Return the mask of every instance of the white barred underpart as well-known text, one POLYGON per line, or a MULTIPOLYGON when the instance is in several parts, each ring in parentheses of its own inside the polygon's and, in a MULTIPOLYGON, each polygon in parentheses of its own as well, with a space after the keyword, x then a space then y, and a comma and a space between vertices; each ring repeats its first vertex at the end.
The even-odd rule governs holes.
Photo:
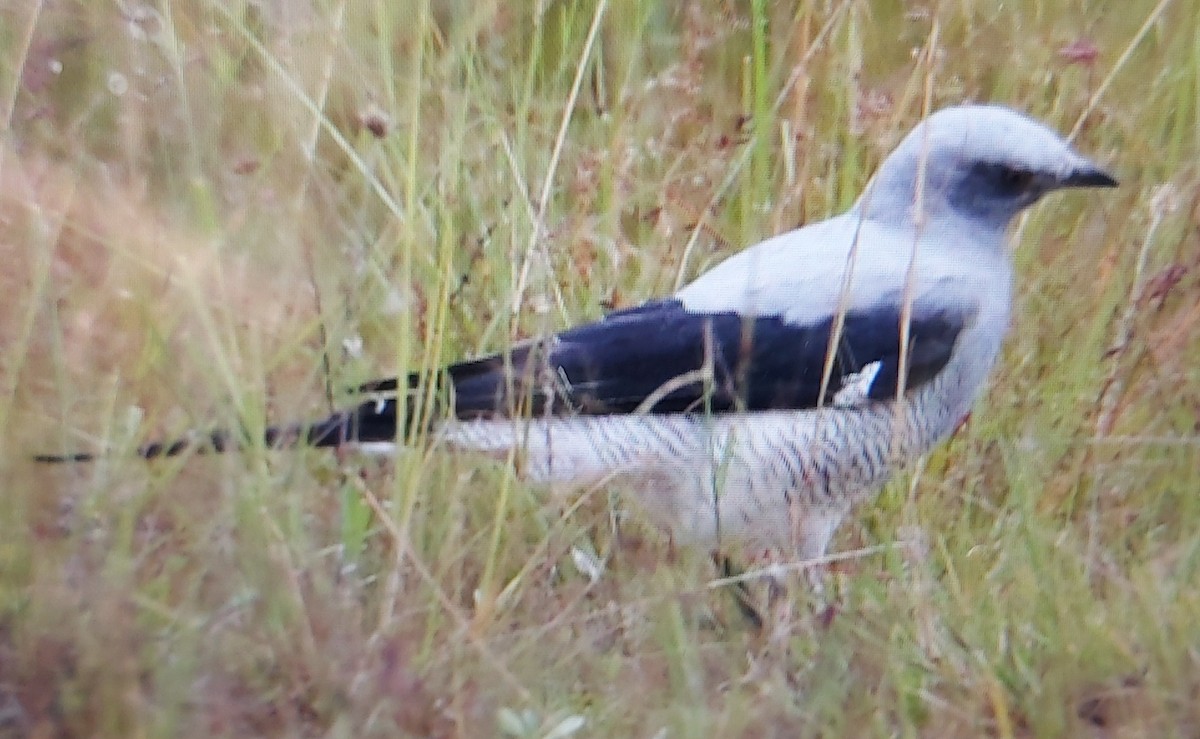
POLYGON ((529 481, 572 489, 613 480, 620 481, 645 512, 680 540, 713 545, 727 538, 775 547, 792 547, 802 559, 820 557, 842 517, 856 504, 874 496, 899 465, 923 453, 952 431, 966 414, 999 347, 998 332, 969 330, 958 351, 942 374, 907 397, 905 403, 877 402, 854 408, 828 406, 817 410, 779 410, 748 414, 587 416, 453 422, 439 429, 438 438, 451 447, 503 457, 518 449, 517 467, 529 481))

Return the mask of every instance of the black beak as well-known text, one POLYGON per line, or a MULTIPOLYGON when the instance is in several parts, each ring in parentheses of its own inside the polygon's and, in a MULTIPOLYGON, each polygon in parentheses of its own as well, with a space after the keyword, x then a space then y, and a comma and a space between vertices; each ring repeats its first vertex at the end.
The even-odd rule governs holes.
POLYGON ((1072 188, 1082 188, 1095 187, 1110 188, 1118 186, 1118 181, 1106 172, 1095 167, 1084 167, 1074 171, 1058 183, 1059 187, 1072 188))

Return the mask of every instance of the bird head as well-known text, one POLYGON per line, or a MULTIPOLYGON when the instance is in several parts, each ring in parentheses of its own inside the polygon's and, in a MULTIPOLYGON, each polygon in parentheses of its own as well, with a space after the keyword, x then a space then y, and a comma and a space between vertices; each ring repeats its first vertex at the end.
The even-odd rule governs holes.
POLYGON ((941 109, 916 126, 885 160, 856 206, 864 216, 906 222, 950 215, 964 220, 973 227, 1003 231, 1017 214, 1053 190, 1078 187, 1115 187, 1118 181, 1093 162, 1075 151, 1059 133, 1024 115, 999 105, 965 105, 941 109))

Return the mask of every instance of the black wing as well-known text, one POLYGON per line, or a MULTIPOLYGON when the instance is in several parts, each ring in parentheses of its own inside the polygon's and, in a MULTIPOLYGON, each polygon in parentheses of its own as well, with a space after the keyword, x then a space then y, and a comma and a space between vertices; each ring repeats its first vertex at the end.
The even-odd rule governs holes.
MULTIPOLYGON (((889 303, 845 315, 823 399, 821 394, 834 319, 798 325, 777 317, 749 318, 733 313, 700 314, 686 310, 678 300, 663 300, 612 313, 596 322, 568 330, 546 340, 524 343, 509 351, 447 367, 436 376, 438 402, 431 416, 459 420, 547 415, 653 413, 720 413, 742 410, 805 409, 832 402, 854 382, 865 383, 857 393, 862 402, 894 399, 900 374, 901 305, 889 303)), ((924 309, 917 303, 911 313, 905 387, 913 390, 936 376, 949 360, 967 318, 958 311, 924 309)), ((368 401, 349 412, 329 418, 308 442, 320 445, 324 439, 392 440, 396 431, 395 394, 400 384, 392 378, 362 386, 361 392, 392 397, 368 401)), ((410 375, 404 388, 411 393, 420 385, 419 378, 410 375)))

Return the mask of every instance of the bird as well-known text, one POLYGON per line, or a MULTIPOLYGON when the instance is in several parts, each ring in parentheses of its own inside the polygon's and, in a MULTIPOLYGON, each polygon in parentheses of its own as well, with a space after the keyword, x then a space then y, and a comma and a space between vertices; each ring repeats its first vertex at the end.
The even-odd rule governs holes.
MULTIPOLYGON (((970 412, 997 360, 1012 314, 1014 270, 1007 246, 1009 226, 1017 215, 1057 189, 1116 187, 1118 181, 1045 124, 1000 104, 965 104, 942 108, 921 120, 882 162, 855 203, 842 214, 777 235, 728 257, 674 293, 485 356, 455 363, 425 376, 416 373, 363 384, 348 407, 315 422, 267 427, 266 446, 395 448, 418 434, 447 449, 512 460, 524 479, 556 489, 621 482, 645 514, 677 540, 716 547, 729 540, 790 550, 803 561, 821 558, 842 521, 856 507, 872 499, 893 475, 951 434, 970 412)), ((240 448, 248 443, 244 435, 219 431, 140 447, 143 458, 240 448)), ((43 462, 84 461, 94 456, 87 454, 41 455, 43 462)))

